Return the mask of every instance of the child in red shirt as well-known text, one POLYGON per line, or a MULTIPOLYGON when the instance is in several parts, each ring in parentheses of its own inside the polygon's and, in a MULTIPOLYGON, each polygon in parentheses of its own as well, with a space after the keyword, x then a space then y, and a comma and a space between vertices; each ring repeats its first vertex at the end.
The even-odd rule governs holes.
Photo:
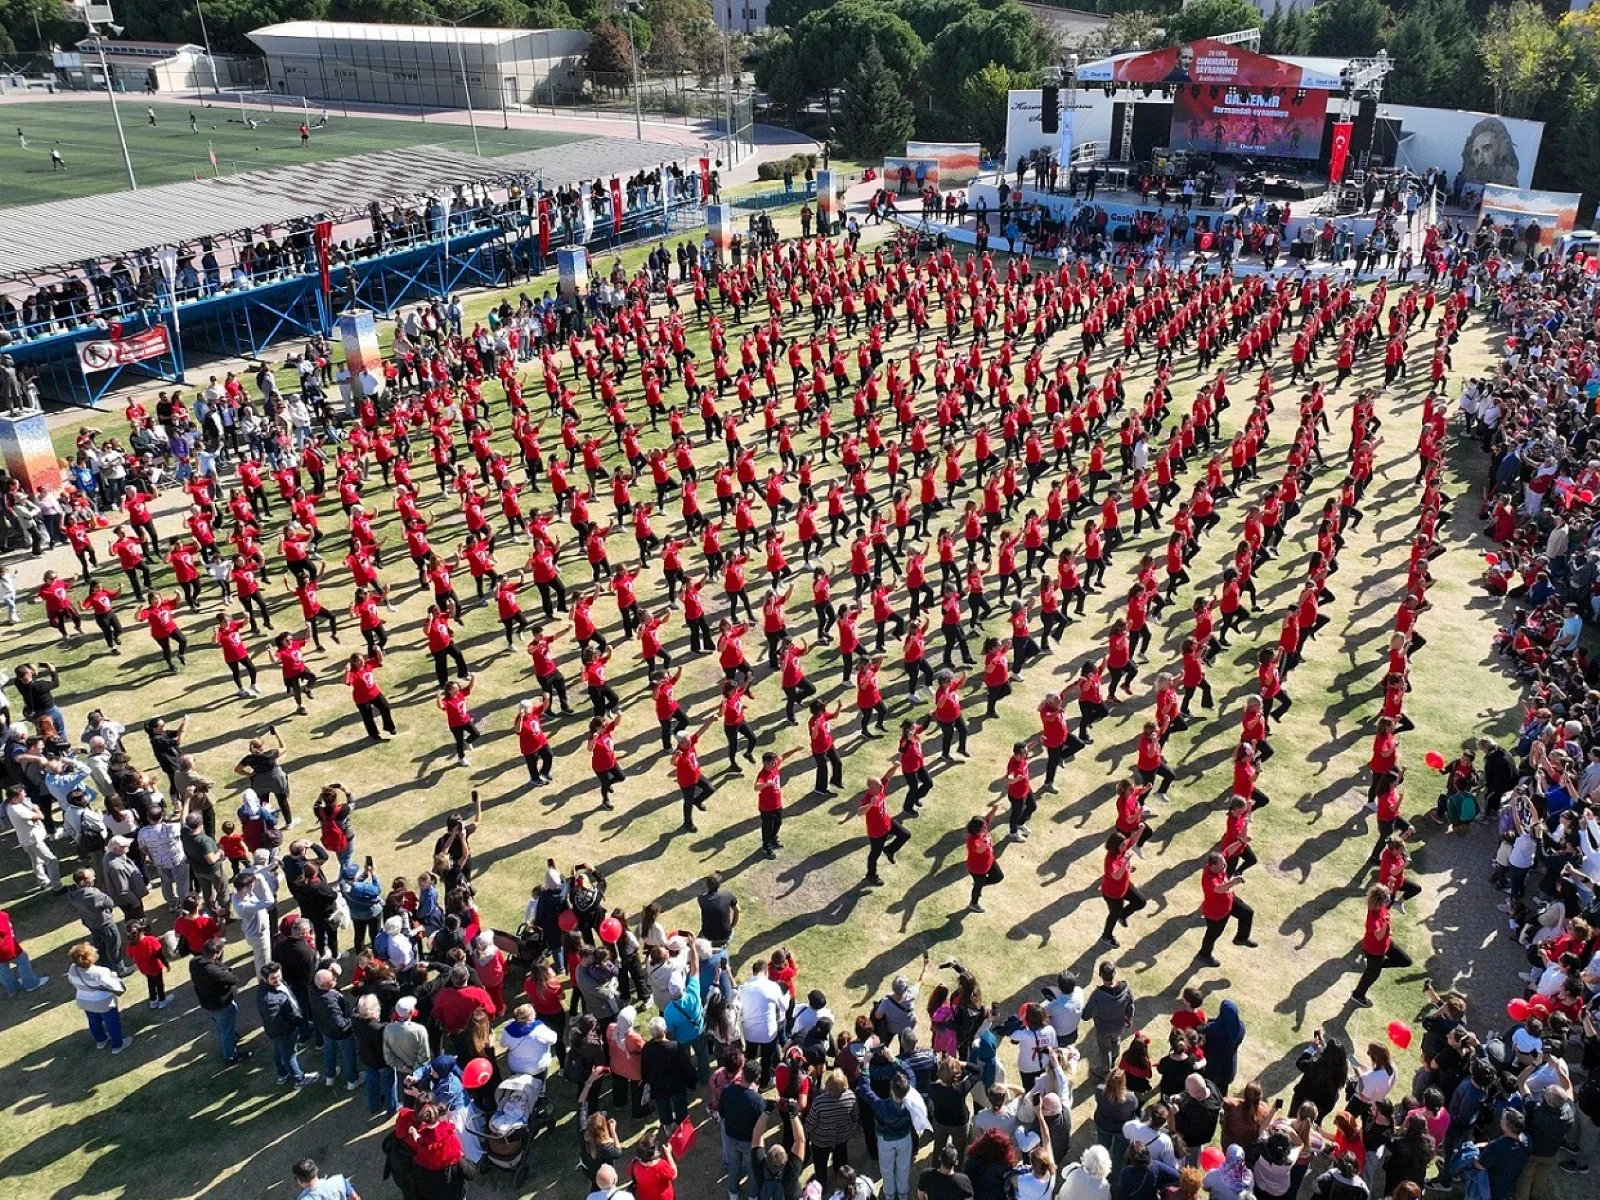
POLYGON ((250 853, 243 836, 238 830, 236 823, 232 821, 224 821, 221 826, 221 835, 219 839, 219 845, 230 866, 233 878, 237 878, 239 874, 249 863, 250 853))
POLYGON ((147 921, 132 921, 128 927, 129 940, 128 953, 146 982, 149 990, 149 1007, 153 1010, 163 1009, 172 1002, 173 997, 167 997, 164 975, 168 968, 165 948, 160 938, 151 933, 147 921))

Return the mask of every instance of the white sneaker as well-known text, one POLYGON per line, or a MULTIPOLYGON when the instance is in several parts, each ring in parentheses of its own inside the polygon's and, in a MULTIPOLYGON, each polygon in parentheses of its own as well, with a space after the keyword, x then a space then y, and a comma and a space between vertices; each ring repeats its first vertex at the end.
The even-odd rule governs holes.
POLYGON ((324 1077, 323 1081, 325 1087, 330 1089, 334 1087, 336 1081, 334 1077, 330 1075, 331 1076, 324 1077))
POLYGON ((133 1044, 133 1035, 129 1033, 124 1036, 120 1044, 114 1045, 110 1048, 113 1054, 119 1054, 133 1044))
POLYGON ((353 1092, 362 1086, 361 1082, 358 1080, 354 1080, 347 1082, 345 1091, 349 1092, 353 1092))
POLYGON ((25 992, 32 992, 38 990, 46 985, 50 982, 51 976, 47 975, 37 977, 36 983, 32 986, 24 989, 25 992))
POLYGON ((296 1090, 303 1088, 315 1082, 319 1077, 319 1073, 313 1071, 303 1073, 303 1077, 294 1084, 296 1090))

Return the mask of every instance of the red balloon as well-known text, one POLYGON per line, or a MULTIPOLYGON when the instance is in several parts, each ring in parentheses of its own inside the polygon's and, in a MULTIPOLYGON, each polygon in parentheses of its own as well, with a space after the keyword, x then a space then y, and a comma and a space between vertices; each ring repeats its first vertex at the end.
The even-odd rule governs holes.
POLYGON ((1487 564, 1492 567, 1499 563, 1500 559, 1498 554, 1492 551, 1484 553, 1484 558, 1487 564))
POLYGON ((1201 1150, 1199 1162, 1202 1168, 1207 1171, 1215 1169, 1221 1166, 1225 1160, 1225 1155, 1221 1148, 1214 1146, 1208 1146, 1201 1150))
POLYGON ((579 926, 579 920, 575 911, 569 909, 561 912, 558 918, 558 926, 562 931, 570 933, 576 931, 579 926))
POLYGON ((462 1071, 462 1077, 463 1085, 468 1089, 476 1089, 486 1084, 492 1076, 493 1070, 491 1062, 486 1058, 480 1057, 470 1061, 462 1071))
POLYGON ((1442 770, 1445 764, 1443 756, 1437 751, 1430 750, 1425 755, 1425 763, 1431 768, 1435 770, 1442 770))
POLYGON ((1596 494, 1592 490, 1584 489, 1577 492, 1577 496, 1580 501, 1585 504, 1593 503, 1596 494))
POLYGON ((607 944, 614 944, 620 939, 624 932, 622 922, 614 917, 608 916, 599 923, 598 931, 600 939, 607 944))
POLYGON ((1527 1020, 1531 1013, 1529 1002, 1520 998, 1515 998, 1508 1002, 1506 1009, 1507 1015, 1512 1021, 1519 1023, 1527 1020))
POLYGON ((1387 1035, 1392 1044, 1402 1050, 1408 1049, 1413 1039, 1413 1032, 1410 1026, 1403 1021, 1396 1020, 1389 1023, 1387 1030, 1387 1035))
POLYGON ((1533 1014, 1543 1017, 1548 1016, 1553 1010, 1553 1005, 1549 998, 1542 994, 1536 994, 1528 999, 1528 1006, 1533 1014))

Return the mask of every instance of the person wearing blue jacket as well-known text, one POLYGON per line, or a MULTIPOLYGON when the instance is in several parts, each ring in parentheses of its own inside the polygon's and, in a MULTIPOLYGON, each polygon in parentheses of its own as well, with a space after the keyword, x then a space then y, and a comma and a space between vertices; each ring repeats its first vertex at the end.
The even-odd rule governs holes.
POLYGON ((344 864, 340 874, 340 886, 345 895, 354 930, 354 953, 358 955, 369 940, 375 946, 383 915, 385 896, 380 878, 373 867, 372 858, 368 856, 359 871, 353 861, 344 864))
POLYGON ((911 1089, 911 1083, 905 1072, 896 1073, 890 1084, 890 1097, 882 1098, 873 1090, 867 1073, 863 1072, 858 1080, 856 1090, 858 1102, 873 1113, 876 1134, 884 1200, 911 1200, 911 1169, 915 1154, 915 1133, 911 1112, 905 1101, 911 1089))
POLYGON ((702 978, 698 947, 694 940, 690 940, 688 946, 688 964, 685 981, 681 985, 673 982, 667 990, 671 998, 661 1013, 667 1024, 668 1038, 691 1051, 694 1056, 697 1072, 702 1083, 708 1081, 711 1075, 709 1047, 704 1032, 704 1010, 702 1000, 702 978))

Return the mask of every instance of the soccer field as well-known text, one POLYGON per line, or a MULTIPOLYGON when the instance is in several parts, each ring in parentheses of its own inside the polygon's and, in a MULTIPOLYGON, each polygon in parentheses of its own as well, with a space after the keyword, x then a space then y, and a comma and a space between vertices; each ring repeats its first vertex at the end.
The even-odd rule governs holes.
MULTIPOLYGON (((191 103, 151 102, 139 94, 117 97, 137 181, 143 187, 212 175, 207 144, 216 151, 219 172, 225 174, 424 144, 440 145, 470 154, 474 146, 469 126, 432 122, 337 116, 331 111, 326 128, 312 128, 309 148, 301 149, 298 131, 301 116, 293 110, 273 112, 253 105, 248 111, 258 124, 253 131, 245 125, 240 109, 211 100, 191 103), (154 109, 157 125, 150 126, 146 109, 154 109), (198 131, 191 131, 189 114, 195 115, 198 131)), ((9 112, 0 146, 0 207, 43 202, 125 189, 126 179, 108 101, 101 94, 68 101, 13 106, 9 112), (49 149, 58 142, 67 170, 52 171, 49 149)), ((479 122, 479 139, 484 155, 495 156, 580 140, 568 133, 500 129, 492 114, 479 122)), ((310 122, 314 125, 321 110, 313 105, 310 122)))

